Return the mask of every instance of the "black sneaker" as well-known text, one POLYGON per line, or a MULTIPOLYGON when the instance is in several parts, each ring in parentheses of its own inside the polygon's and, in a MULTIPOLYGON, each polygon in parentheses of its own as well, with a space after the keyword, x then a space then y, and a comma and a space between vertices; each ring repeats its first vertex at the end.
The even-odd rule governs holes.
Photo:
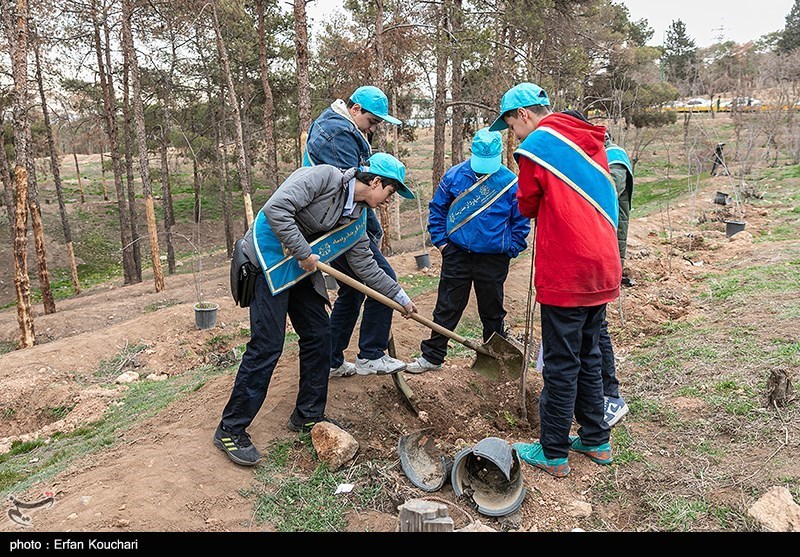
POLYGON ((234 434, 223 430, 221 424, 216 431, 213 440, 214 445, 224 452, 231 460, 237 464, 245 466, 255 466, 261 459, 261 455, 252 443, 248 434, 244 432, 238 434, 234 434))
POLYGON ((341 423, 325 416, 314 418, 308 418, 304 420, 298 417, 294 411, 287 424, 287 426, 292 432, 309 433, 314 426, 315 425, 320 422, 327 422, 344 429, 341 423))
POLYGON ((637 283, 632 278, 625 276, 623 276, 621 281, 621 285, 627 287, 631 287, 635 285, 637 283))

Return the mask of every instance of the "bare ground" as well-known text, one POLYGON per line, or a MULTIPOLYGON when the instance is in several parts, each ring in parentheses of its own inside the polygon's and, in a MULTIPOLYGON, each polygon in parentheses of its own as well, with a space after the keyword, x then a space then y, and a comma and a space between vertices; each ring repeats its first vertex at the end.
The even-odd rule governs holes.
MULTIPOLYGON (((581 456, 571 457, 572 475, 559 480, 523 464, 524 482, 528 492, 518 514, 497 519, 482 516, 463 501, 457 501, 449 484, 431 495, 412 486, 399 467, 397 444, 400 435, 428 427, 442 453, 452 455, 490 435, 513 442, 534 440, 538 435, 537 397, 542 382, 535 372, 528 373, 526 409, 523 414, 519 381, 493 382, 470 369, 470 355, 449 359, 442 371, 406 377, 422 411, 418 416, 407 406, 389 377, 355 377, 331 380, 327 414, 343 422, 360 445, 354 462, 387 461, 385 488, 396 502, 431 496, 446 503, 458 529, 479 520, 498 530, 569 531, 574 528, 628 531, 659 529, 644 515, 648 492, 672 484, 677 497, 703 491, 709 500, 741 509, 782 478, 799 476, 796 462, 798 417, 795 405, 773 432, 787 431, 786 444, 771 438, 745 452, 733 450, 700 466, 706 474, 698 479, 695 467, 680 451, 684 443, 705 441, 720 444, 737 443, 738 425, 717 414, 700 398, 677 395, 675 385, 664 385, 630 360, 628 354, 669 321, 684 322, 701 316, 712 321, 732 318, 697 296, 710 272, 783 259, 782 251, 768 243, 753 244, 751 235, 769 226, 769 209, 748 210, 746 232, 726 240, 720 207, 713 204, 713 188, 698 195, 696 206, 684 205, 631 222, 628 261, 638 284, 623 291, 620 303, 609 304, 609 318, 625 397, 669 405, 691 419, 691 428, 683 433, 633 412, 620 423, 645 461, 602 467, 581 456), (607 482, 620 494, 600 501, 592 491, 607 482), (694 225, 698 207, 713 219, 702 233, 694 225), (571 511, 577 501, 595 505, 589 518, 571 511)), ((96 421, 127 389, 96 378, 97 369, 130 346, 147 345, 126 368, 174 379, 228 353, 231 348, 248 340, 236 331, 249 327, 248 312, 233 305, 228 288, 228 263, 223 253, 204 259, 203 284, 205 298, 221 304, 216 328, 197 331, 191 306, 197 297, 192 274, 168 275, 164 292, 156 293, 149 275, 139 285, 108 284, 59 303, 55 314, 44 316, 36 306, 37 346, 0 355, 0 409, 13 410, 0 413, 0 452, 8 450, 12 441, 42 438, 96 421), (58 420, 47 409, 74 407, 58 420), (229 336, 223 346, 208 341, 221 335, 229 336)), ((55 505, 37 512, 28 531, 123 532, 152 531, 191 532, 237 532, 270 530, 272 526, 254 521, 252 501, 240 494, 254 485, 253 470, 232 464, 210 441, 234 379, 235 367, 169 404, 164 410, 121 431, 112 446, 88 455, 57 476, 37 483, 17 497, 32 501, 47 492, 55 493, 55 505)), ((287 348, 278 365, 265 403, 249 431, 258 448, 265 448, 274 440, 296 436, 285 428, 297 388, 297 350, 287 348)), ((531 257, 523 256, 514 261, 506 286, 506 307, 514 335, 524 337, 531 257)), ((393 328, 398 357, 409 360, 418 354, 419 342, 430 334, 423 325, 397 317, 393 328)), ((773 308, 757 300, 733 314, 797 340, 799 327, 776 321, 773 308)), ((348 531, 395 532, 398 516, 392 508, 350 515, 348 531)), ((414 245, 399 245, 390 260, 401 278, 421 272, 438 274, 438 252, 431 250, 432 269, 417 271, 414 245)), ((0 311, 0 340, 13 341, 17 332, 15 308, 0 311)), ((436 295, 434 291, 415 298, 422 315, 431 316, 436 295)), ((693 382, 722 370, 691 370, 693 382)), ((0 531, 13 532, 23 527, 0 519, 0 531)), ((719 529, 716 522, 701 522, 694 529, 719 529)), ((466 316, 476 318, 474 302, 468 308, 466 316)), ((356 336, 347 355, 355 357, 356 336)), ((729 531, 748 527, 732 523, 729 531)), ((408 227, 418 226, 411 214, 408 227)))

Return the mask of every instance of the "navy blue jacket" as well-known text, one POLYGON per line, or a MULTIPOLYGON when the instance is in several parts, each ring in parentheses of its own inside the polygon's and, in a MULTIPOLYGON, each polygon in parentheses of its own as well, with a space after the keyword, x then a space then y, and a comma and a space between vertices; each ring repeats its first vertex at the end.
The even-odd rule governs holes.
MULTIPOLYGON (((328 164, 336 167, 343 171, 350 168, 360 168, 371 155, 371 147, 355 124, 329 107, 323 111, 310 127, 303 157, 303 166, 311 166, 321 164, 328 164)), ((367 208, 367 231, 372 240, 378 245, 383 232, 374 210, 367 208)))
MULTIPOLYGON (((530 220, 520 214, 517 205, 517 185, 516 183, 488 208, 455 231, 449 238, 446 231, 447 214, 451 203, 462 193, 478 181, 479 177, 471 168, 468 160, 452 167, 444 175, 429 206, 428 228, 433 244, 438 248, 447 243, 452 242, 462 249, 470 252, 493 254, 505 253, 514 258, 527 247, 527 238, 531 229, 530 220)), ((504 165, 489 180, 496 180, 504 186, 517 177, 504 165)))

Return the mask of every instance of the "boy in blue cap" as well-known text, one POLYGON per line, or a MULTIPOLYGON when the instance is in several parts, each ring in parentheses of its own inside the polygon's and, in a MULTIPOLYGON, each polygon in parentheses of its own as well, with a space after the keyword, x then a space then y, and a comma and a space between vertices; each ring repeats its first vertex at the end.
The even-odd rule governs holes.
POLYGON ((616 237, 618 210, 615 190, 609 173, 602 126, 594 126, 566 114, 552 113, 548 96, 542 88, 532 83, 521 83, 505 93, 501 101, 500 115, 490 128, 494 130, 510 129, 521 143, 514 155, 519 167, 518 203, 521 214, 536 219, 535 274, 536 299, 540 306, 544 368, 542 372, 544 385, 539 398, 540 432, 539 442, 513 444, 521 459, 557 477, 569 475, 568 453, 573 450, 584 454, 600 465, 613 463, 609 426, 604 422, 599 334, 607 303, 619 297, 621 268, 616 237), (570 436, 573 415, 579 425, 578 436, 570 436))
POLYGON ((299 337, 299 387, 294 409, 288 421, 288 429, 306 433, 318 422, 336 422, 325 416, 330 362, 330 324, 326 307, 329 301, 323 278, 317 270, 317 261, 341 257, 360 281, 403 306, 406 318, 417 308, 397 282, 380 268, 370 248, 364 211, 384 203, 394 191, 411 200, 415 196, 405 185, 405 166, 399 161, 386 153, 377 153, 368 160, 369 166, 342 171, 330 165, 299 168, 286 179, 264 205, 245 236, 243 254, 263 272, 257 274, 253 299, 250 306, 251 337, 238 369, 233 388, 213 438, 213 444, 238 465, 253 466, 262 458, 246 431, 259 411, 266 397, 271 378, 284 347, 287 315, 299 337))
MULTIPOLYGON (((331 377, 345 377, 353 375, 390 374, 405 369, 405 363, 386 354, 389 342, 393 310, 373 299, 345 284, 340 284, 337 298, 331 313, 331 377), (358 345, 359 349, 355 364, 345 361, 344 350, 348 347, 363 303, 364 307, 360 329, 358 345)), ((363 165, 371 155, 370 136, 383 121, 399 126, 401 121, 388 114, 388 98, 377 86, 361 86, 354 91, 347 102, 341 99, 335 101, 311 124, 303 157, 303 165, 330 164, 342 170, 363 165)), ((380 250, 379 246, 383 231, 373 208, 367 208, 367 231, 370 241, 370 248, 380 268, 395 280, 396 274, 380 250)), ((356 278, 345 260, 332 261, 334 268, 356 278)))
MULTIPOLYGON (((510 261, 527 247, 526 239, 530 231, 530 220, 519 213, 517 206, 517 179, 513 172, 502 164, 502 136, 483 127, 474 135, 471 146, 471 158, 450 168, 443 177, 429 205, 428 229, 432 242, 442 253, 442 265, 437 300, 433 315, 434 322, 450 330, 455 329, 469 300, 470 290, 474 289, 485 342, 495 332, 505 337, 504 283, 508 274, 510 261)), ((432 331, 429 339, 421 343, 422 355, 406 366, 406 373, 420 373, 441 368, 447 352, 448 337, 432 331)))

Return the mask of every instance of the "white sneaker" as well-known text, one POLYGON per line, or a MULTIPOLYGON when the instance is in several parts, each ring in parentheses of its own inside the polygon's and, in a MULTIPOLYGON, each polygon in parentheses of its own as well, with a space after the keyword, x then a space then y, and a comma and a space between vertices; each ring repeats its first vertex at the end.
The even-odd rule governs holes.
POLYGON ((345 361, 337 368, 330 368, 329 377, 348 377, 354 375, 356 372, 356 368, 355 364, 345 361))
POLYGON ((441 364, 433 364, 428 361, 423 357, 419 357, 414 361, 406 365, 406 369, 404 370, 408 373, 419 374, 429 371, 436 370, 443 368, 441 364))
POLYGON ((628 413, 629 407, 621 397, 604 397, 604 419, 610 428, 612 427, 617 423, 628 413))
POLYGON ((406 364, 402 361, 385 355, 378 359, 370 360, 359 358, 356 359, 355 370, 358 375, 368 375, 375 374, 380 375, 391 374, 405 370, 406 364))

